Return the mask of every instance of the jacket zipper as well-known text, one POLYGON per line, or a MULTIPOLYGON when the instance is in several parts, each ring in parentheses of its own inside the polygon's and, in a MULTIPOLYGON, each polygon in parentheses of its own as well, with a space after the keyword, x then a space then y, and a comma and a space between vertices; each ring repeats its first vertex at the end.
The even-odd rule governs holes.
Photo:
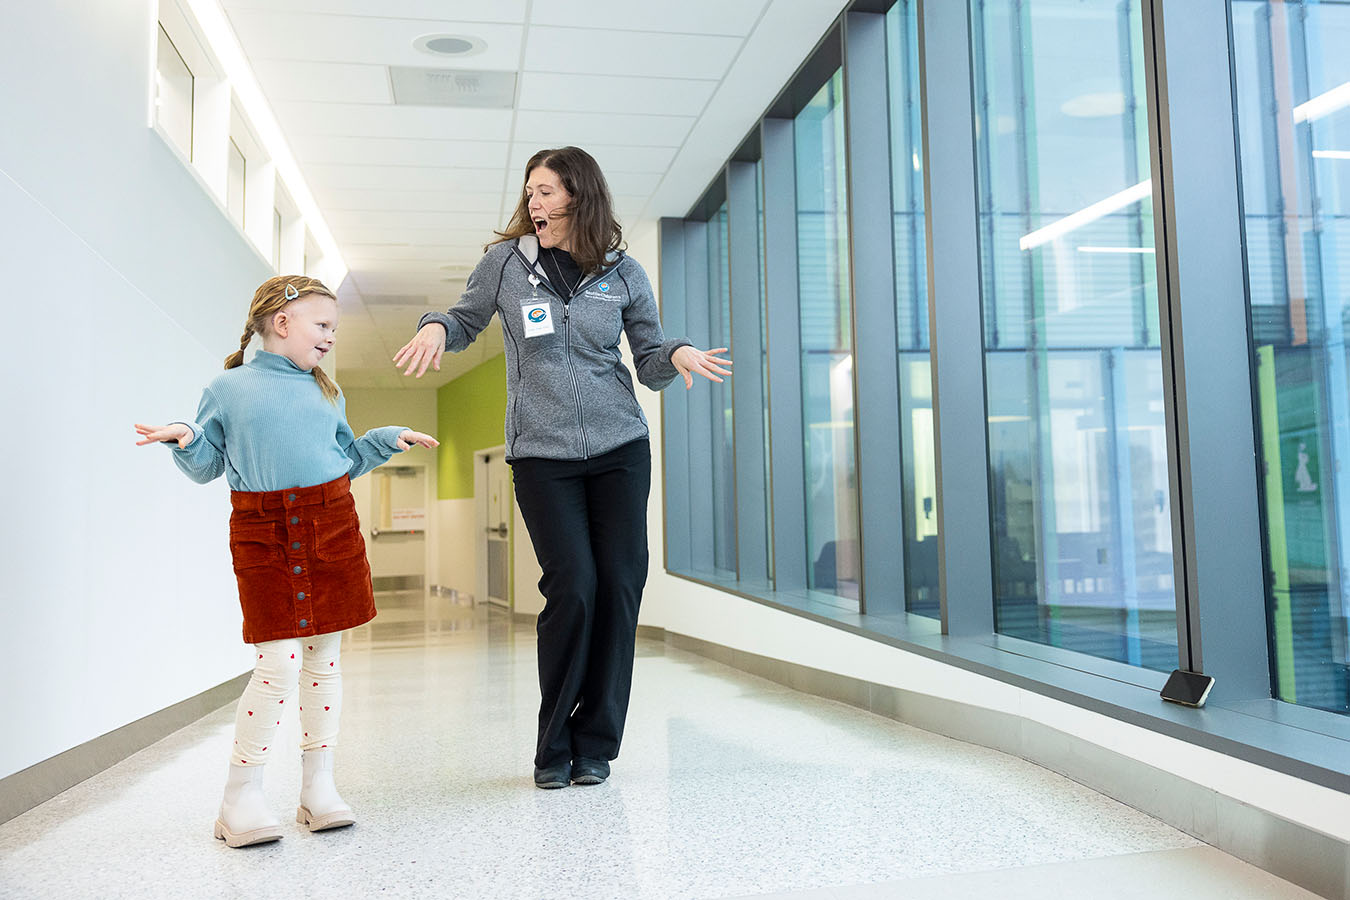
POLYGON ((564 300, 564 321, 565 357, 571 379, 578 414, 579 430, 583 455, 583 459, 589 459, 589 453, 584 426, 584 413, 577 381, 570 352, 570 297, 564 300))
MULTIPOLYGON (((582 291, 599 281, 618 267, 619 261, 612 266, 603 270, 589 281, 579 284, 571 296, 564 296, 553 289, 547 278, 543 279, 546 288, 560 298, 564 305, 564 324, 565 356, 572 385, 577 412, 583 459, 590 459, 584 424, 584 412, 570 351, 570 300, 582 291)), ((517 247, 513 249, 531 275, 537 274, 523 253, 517 247)))

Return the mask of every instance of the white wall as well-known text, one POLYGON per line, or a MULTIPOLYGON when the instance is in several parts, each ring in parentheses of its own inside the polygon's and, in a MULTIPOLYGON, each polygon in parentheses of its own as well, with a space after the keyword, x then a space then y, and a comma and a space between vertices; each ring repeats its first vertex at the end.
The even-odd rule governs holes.
POLYGON ((0 750, 1 778, 247 671, 252 656, 241 642, 239 608, 227 548, 228 497, 225 482, 198 487, 181 475, 161 447, 136 448, 132 423, 193 416, 201 390, 236 345, 253 291, 271 272, 265 262, 146 121, 153 17, 148 2, 51 1, 8 6, 0 37, 0 138, 0 272, 4 273, 6 352, 0 356, 9 439, 3 443, 0 591, 6 626, 0 630, 0 713, 7 724, 0 750))
POLYGON ((439 526, 439 538, 436 544, 439 570, 437 584, 457 590, 465 594, 476 594, 477 568, 476 550, 477 530, 475 499, 471 497, 436 501, 436 515, 439 526))

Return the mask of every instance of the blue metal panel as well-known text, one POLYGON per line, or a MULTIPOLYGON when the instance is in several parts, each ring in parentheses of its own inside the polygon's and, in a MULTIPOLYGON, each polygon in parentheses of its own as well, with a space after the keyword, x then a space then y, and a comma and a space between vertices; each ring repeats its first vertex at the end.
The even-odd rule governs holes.
POLYGON ((924 156, 923 168, 927 232, 928 289, 935 448, 941 618, 944 632, 953 635, 987 634, 994 631, 983 347, 977 233, 976 178, 971 85, 971 41, 967 4, 943 0, 921 0, 918 9, 924 156))
POLYGON ((1153 187, 1162 215, 1157 218, 1156 239, 1162 327, 1164 394, 1168 422, 1180 665, 1216 678, 1210 701, 1270 697, 1270 688, 1252 393, 1252 376, 1227 2, 1223 0, 1155 0, 1146 6, 1145 37, 1154 65, 1146 73, 1156 102, 1150 107, 1150 145, 1161 150, 1153 160, 1153 187))
MULTIPOLYGON (((661 393, 663 490, 665 521, 664 534, 665 566, 669 571, 689 572, 691 562, 690 549, 689 507, 690 489, 687 458, 688 399, 684 391, 672 388, 661 393)), ((660 259, 659 264, 660 297, 663 328, 669 335, 685 334, 686 270, 684 254, 684 223, 681 219, 663 218, 659 224, 660 259)))
POLYGON ((738 578, 757 583, 766 582, 768 575, 765 480, 763 390, 760 308, 761 272, 759 258, 756 165, 748 162, 728 163, 728 224, 730 255, 732 358, 742 362, 734 368, 732 383, 736 485, 738 578))
POLYGON ((900 429, 893 227, 885 16, 851 11, 844 16, 845 110, 850 226, 850 274, 852 281, 855 414, 862 571, 862 612, 892 616, 905 612, 900 429))

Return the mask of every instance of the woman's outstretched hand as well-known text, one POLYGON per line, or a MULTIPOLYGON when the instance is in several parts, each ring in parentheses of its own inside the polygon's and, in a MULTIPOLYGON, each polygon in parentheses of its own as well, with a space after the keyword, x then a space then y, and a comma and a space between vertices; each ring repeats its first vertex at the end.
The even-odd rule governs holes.
POLYGON ((136 432, 144 439, 137 441, 136 446, 142 446, 153 443, 172 441, 176 441, 180 449, 184 448, 193 440, 194 434, 191 428, 181 423, 176 423, 165 426, 149 426, 141 424, 135 424, 136 432))
POLYGON ((693 388, 692 373, 697 373, 712 381, 720 383, 724 380, 719 375, 731 376, 732 359, 717 356, 728 352, 728 348, 719 348, 703 351, 689 345, 683 345, 675 350, 671 357, 671 361, 683 378, 687 389, 693 388))
POLYGON ((429 448, 433 448, 439 445, 438 441, 429 435, 404 428, 397 437, 396 446, 401 451, 410 449, 414 444, 429 448))
POLYGON ((446 331, 444 326, 435 322, 430 322, 422 327, 413 338, 396 353, 393 362, 396 367, 403 367, 406 363, 405 376, 412 374, 420 378, 430 365, 436 371, 440 371, 440 360, 445 351, 446 331))

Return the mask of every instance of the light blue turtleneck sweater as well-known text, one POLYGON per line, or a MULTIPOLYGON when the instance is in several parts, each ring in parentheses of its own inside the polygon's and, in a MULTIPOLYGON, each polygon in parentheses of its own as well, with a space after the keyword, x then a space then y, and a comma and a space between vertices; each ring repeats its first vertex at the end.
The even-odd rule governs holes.
POLYGON ((336 405, 326 399, 311 372, 299 368, 287 357, 259 349, 249 362, 218 375, 203 392, 195 422, 185 422, 195 435, 184 449, 170 442, 177 466, 194 481, 205 484, 224 472, 231 490, 261 492, 322 484, 348 474, 353 479, 388 461, 397 451, 396 440, 404 426, 388 426, 375 429, 356 439, 345 417, 345 396, 340 395, 336 405))

